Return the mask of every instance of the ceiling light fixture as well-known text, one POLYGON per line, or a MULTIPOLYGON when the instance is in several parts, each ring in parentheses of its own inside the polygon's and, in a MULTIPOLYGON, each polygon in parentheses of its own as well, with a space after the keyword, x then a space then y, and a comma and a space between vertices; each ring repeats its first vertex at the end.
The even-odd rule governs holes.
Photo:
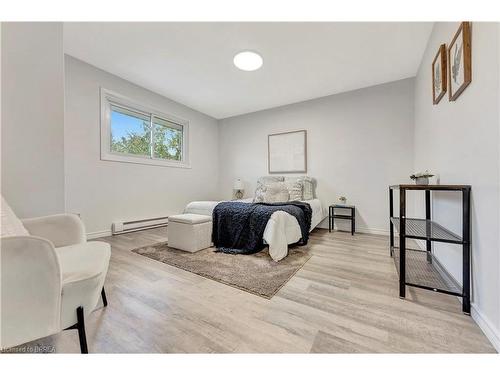
POLYGON ((263 60, 261 56, 257 53, 250 51, 244 51, 235 55, 233 61, 234 65, 238 68, 245 71, 254 71, 260 68, 263 64, 263 60))

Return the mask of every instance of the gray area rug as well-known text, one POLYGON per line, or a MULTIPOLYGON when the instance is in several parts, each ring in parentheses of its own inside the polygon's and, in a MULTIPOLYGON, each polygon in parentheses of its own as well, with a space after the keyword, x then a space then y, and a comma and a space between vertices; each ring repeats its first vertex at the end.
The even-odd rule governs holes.
POLYGON ((234 255, 214 252, 214 247, 191 253, 168 247, 166 242, 131 250, 136 253, 147 257, 182 269, 268 299, 272 298, 279 290, 311 257, 307 246, 289 248, 289 256, 277 263, 270 258, 267 248, 257 254, 247 255, 234 255))

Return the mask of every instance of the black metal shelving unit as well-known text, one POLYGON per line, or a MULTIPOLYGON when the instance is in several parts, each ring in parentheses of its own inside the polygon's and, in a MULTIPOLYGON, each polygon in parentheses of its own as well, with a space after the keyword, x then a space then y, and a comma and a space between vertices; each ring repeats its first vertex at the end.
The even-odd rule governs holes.
POLYGON ((438 292, 462 297, 462 309, 465 314, 470 314, 470 197, 471 185, 414 185, 405 184, 389 186, 390 218, 390 253, 394 260, 399 276, 399 293, 401 299, 406 297, 406 286, 416 287, 438 292), (431 191, 457 191, 462 193, 462 232, 461 236, 452 232, 443 226, 433 221, 431 217, 431 191), (461 287, 440 265, 432 253, 432 242, 440 242, 462 245, 462 283, 461 287), (406 194, 408 190, 425 191, 426 219, 406 218, 406 194), (411 249, 406 246, 406 239, 416 239, 426 241, 426 250, 411 249), (399 190, 399 216, 394 216, 394 190, 399 190), (399 233, 399 247, 394 245, 394 229, 399 233))

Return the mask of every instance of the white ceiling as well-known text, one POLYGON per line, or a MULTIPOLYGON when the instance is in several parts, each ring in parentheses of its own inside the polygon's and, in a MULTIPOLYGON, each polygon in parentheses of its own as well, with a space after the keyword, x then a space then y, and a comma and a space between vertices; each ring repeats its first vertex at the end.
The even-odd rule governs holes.
POLYGON ((107 23, 64 23, 64 47, 66 53, 148 89, 219 119, 392 81, 415 76, 433 25, 433 23, 107 23), (233 55, 242 50, 258 51, 264 59, 263 68, 253 72, 240 71, 233 64, 233 55))

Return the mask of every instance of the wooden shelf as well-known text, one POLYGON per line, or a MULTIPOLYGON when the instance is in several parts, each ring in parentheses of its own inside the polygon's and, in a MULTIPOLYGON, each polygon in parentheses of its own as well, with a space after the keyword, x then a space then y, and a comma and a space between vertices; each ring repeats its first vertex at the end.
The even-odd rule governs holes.
POLYGON ((401 189, 408 190, 436 190, 455 191, 470 190, 472 186, 468 185, 428 185, 406 184, 400 184, 398 185, 391 185, 389 188, 393 190, 401 189))

